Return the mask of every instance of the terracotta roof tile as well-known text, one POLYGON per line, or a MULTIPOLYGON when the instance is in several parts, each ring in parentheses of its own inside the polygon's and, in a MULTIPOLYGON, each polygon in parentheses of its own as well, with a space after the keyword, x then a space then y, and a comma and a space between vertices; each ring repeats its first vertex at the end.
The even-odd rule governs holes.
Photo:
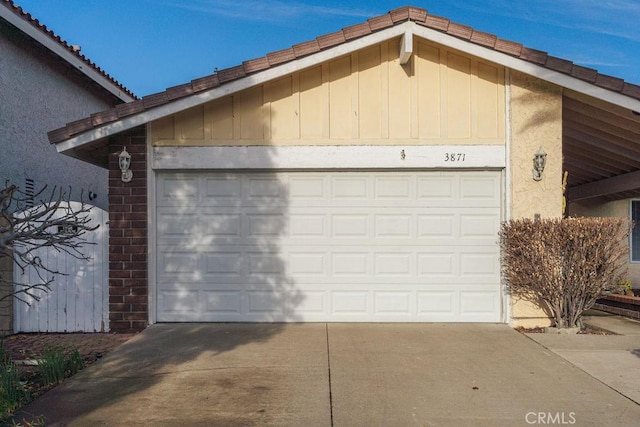
POLYGON ((50 131, 47 134, 49 140, 51 144, 55 144, 56 143, 61 142, 71 137, 66 127, 66 126, 61 128, 50 131))
POLYGON ((495 49, 500 52, 515 56, 520 56, 523 48, 522 44, 502 39, 498 38, 495 45, 495 49))
POLYGON ((629 96, 639 99, 640 99, 640 85, 633 84, 631 83, 625 82, 625 83, 621 92, 626 95, 629 96))
POLYGON ((390 11, 389 14, 393 23, 395 23, 403 21, 408 20, 410 16, 409 12, 410 8, 407 6, 403 6, 405 7, 398 8, 390 11))
POLYGON ((84 55, 42 23, 11 0, 0 0, 0 7, 4 7, 11 12, 17 17, 28 23, 42 33, 97 72, 123 92, 132 98, 136 98, 135 94, 90 60, 84 55))
POLYGON ((359 24, 350 26, 343 29, 345 40, 349 40, 367 35, 372 32, 368 22, 364 22, 359 24))
POLYGON ((570 74, 573 67, 573 62, 560 58, 552 56, 548 56, 545 65, 547 68, 567 74, 570 74))
POLYGON ((222 70, 215 74, 192 80, 191 83, 194 92, 198 92, 220 86, 221 82, 220 74, 226 70, 222 70))
MULTIPOLYGON (((241 65, 232 67, 218 71, 216 75, 209 77, 217 77, 217 84, 212 85, 211 87, 215 87, 218 85, 228 81, 233 80, 240 78, 245 77, 244 67, 241 65)), ((205 78, 197 80, 207 79, 205 78)), ((195 84, 194 87, 195 90, 195 84)))
POLYGON ((596 78, 595 84, 601 87, 611 90, 620 92, 623 88, 624 84, 624 80, 619 78, 603 74, 598 74, 596 78))
POLYGON ((91 117, 87 117, 79 120, 68 123, 66 127, 69 134, 74 135, 85 131, 93 128, 92 119, 91 117))
POLYGON ((135 114, 144 111, 144 105, 140 99, 135 101, 123 104, 120 104, 115 107, 117 113, 120 118, 135 114))
POLYGON ((243 67, 246 74, 250 74, 251 73, 260 71, 269 68, 270 65, 268 59, 265 57, 260 57, 243 62, 243 67))
POLYGON ((166 104, 169 100, 166 92, 162 92, 150 95, 141 98, 145 109, 149 109, 159 105, 166 104))
POLYGON ((267 58, 270 66, 273 66, 296 59, 296 57, 292 48, 285 49, 273 52, 267 54, 267 58))
POLYGON ((497 36, 489 33, 474 30, 471 37, 470 41, 481 45, 493 48, 495 45, 497 40, 497 36))
POLYGON ((390 14, 386 14, 380 16, 368 19, 369 25, 372 31, 377 31, 386 28, 391 27, 393 24, 390 14))
POLYGON ((446 18, 434 15, 428 14, 424 23, 427 27, 441 31, 447 32, 450 24, 450 20, 446 18))
POLYGON ((294 53, 298 58, 307 55, 315 53, 320 51, 320 47, 316 39, 302 43, 297 44, 293 46, 294 53))
POLYGON ((332 33, 321 36, 317 38, 317 42, 321 49, 326 49, 345 42, 346 40, 342 31, 339 31, 332 33))
POLYGON ((98 126, 115 121, 119 118, 115 109, 111 109, 103 112, 96 113, 91 115, 92 124, 94 127, 98 126))
POLYGON ((191 82, 173 87, 167 89, 166 91, 169 101, 187 96, 193 94, 194 92, 191 82))
POLYGON ((469 26, 450 22, 448 29, 448 34, 467 40, 471 38, 473 32, 473 28, 469 26))
POLYGON ((524 46, 519 57, 524 60, 535 63, 539 65, 545 65, 547 58, 547 53, 543 51, 538 50, 525 47, 524 46))
POLYGON ((589 82, 594 83, 598 74, 597 70, 574 64, 573 68, 571 72, 571 76, 575 77, 582 80, 589 82))
POLYGON ((426 9, 419 8, 410 6, 409 9, 409 20, 416 22, 423 23, 425 22, 428 13, 426 9))

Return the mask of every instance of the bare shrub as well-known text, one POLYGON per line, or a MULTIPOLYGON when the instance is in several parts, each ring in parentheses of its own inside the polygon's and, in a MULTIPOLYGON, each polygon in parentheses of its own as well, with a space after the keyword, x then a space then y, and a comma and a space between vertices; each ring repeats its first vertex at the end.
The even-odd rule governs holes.
POLYGON ((546 219, 535 221, 528 219, 519 219, 503 223, 499 234, 502 253, 502 273, 504 281, 512 295, 534 301, 543 301, 552 314, 557 328, 576 327, 581 326, 581 317, 584 311, 592 307, 603 291, 609 289, 625 277, 628 252, 629 220, 622 218, 568 218, 564 219, 546 219))

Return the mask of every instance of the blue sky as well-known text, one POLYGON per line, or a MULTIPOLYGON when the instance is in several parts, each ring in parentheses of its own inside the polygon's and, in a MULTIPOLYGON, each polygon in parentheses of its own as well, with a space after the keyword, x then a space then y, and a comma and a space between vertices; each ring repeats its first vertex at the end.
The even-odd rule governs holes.
POLYGON ((355 1, 313 0, 286 1, 282 0, 13 0, 71 44, 81 45, 82 53, 140 97, 213 73, 215 68, 222 69, 357 23, 401 6, 410 5, 427 9, 429 13, 446 17, 452 20, 549 53, 640 85, 640 0, 433 0, 395 1, 359 0, 355 1))

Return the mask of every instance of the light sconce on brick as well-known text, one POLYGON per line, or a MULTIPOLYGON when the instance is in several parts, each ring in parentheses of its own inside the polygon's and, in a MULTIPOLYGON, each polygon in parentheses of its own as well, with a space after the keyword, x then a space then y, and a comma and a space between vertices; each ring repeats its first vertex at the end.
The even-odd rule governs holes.
POLYGON ((133 172, 129 169, 131 162, 131 155, 127 151, 125 146, 122 151, 119 155, 119 166, 122 174, 121 176, 121 180, 126 183, 131 181, 133 176, 133 172))

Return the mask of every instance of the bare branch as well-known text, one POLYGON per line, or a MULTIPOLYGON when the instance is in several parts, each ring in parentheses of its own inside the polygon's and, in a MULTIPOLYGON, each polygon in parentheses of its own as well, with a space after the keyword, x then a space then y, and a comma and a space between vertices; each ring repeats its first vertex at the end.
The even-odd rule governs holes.
POLYGON ((626 261, 628 253, 627 241, 630 230, 629 220, 622 218, 567 218, 536 221, 527 219, 513 220, 503 224, 500 233, 500 241, 502 252, 502 275, 512 295, 535 301, 543 301, 553 314, 556 327, 575 327, 580 325, 582 313, 592 307, 603 291, 614 288, 626 274, 626 261))
POLYGON ((14 292, 1 299, 13 297, 28 304, 28 299, 37 300, 42 292, 49 292, 56 276, 67 275, 46 263, 35 253, 42 248, 66 254, 80 260, 89 260, 83 250, 86 245, 93 244, 86 240, 87 233, 95 230, 99 227, 92 225, 90 216, 91 206, 81 202, 79 206, 68 202, 68 193, 55 187, 48 194, 45 186, 33 195, 27 195, 14 185, 7 185, 0 192, 0 259, 7 258, 24 273, 28 269, 35 272, 38 280, 34 283, 17 283, 11 278, 0 277, 0 284, 13 285, 14 292), (39 201, 36 206, 31 206, 34 199, 39 201))

